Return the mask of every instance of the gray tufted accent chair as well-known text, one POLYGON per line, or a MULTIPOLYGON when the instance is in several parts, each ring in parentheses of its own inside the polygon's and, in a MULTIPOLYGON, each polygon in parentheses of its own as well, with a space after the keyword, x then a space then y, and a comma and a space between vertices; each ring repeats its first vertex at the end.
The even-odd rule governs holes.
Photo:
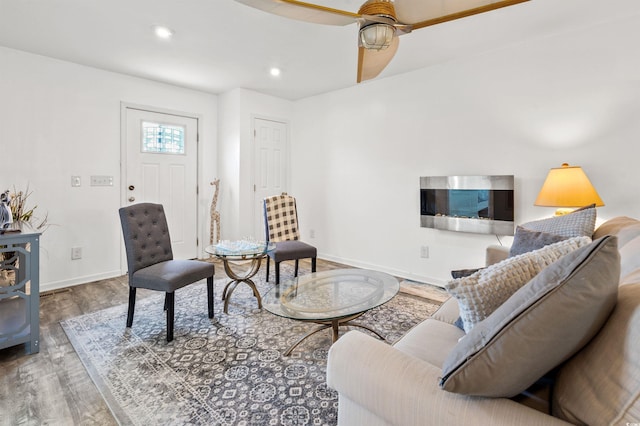
POLYGON ((128 313, 126 326, 131 328, 133 320, 136 294, 136 287, 165 292, 165 307, 167 318, 167 342, 173 341, 175 290, 206 278, 207 282, 208 316, 213 319, 213 289, 214 265, 206 262, 194 260, 174 260, 166 217, 162 205, 150 203, 140 203, 118 209, 120 217, 127 257, 129 284, 130 288, 128 313))

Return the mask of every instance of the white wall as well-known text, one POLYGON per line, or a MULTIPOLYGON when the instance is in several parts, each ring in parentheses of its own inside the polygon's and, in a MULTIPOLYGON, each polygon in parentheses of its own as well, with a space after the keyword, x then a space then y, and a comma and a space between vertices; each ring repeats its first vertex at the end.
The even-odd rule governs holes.
POLYGON ((514 174, 516 179, 516 224, 547 216, 554 210, 532 206, 548 170, 564 162, 582 166, 607 205, 597 211, 601 219, 621 215, 640 217, 640 172, 638 166, 640 126, 640 58, 637 53, 640 25, 636 16, 572 32, 547 36, 497 51, 387 79, 380 80, 296 102, 293 119, 292 148, 293 193, 297 198, 303 238, 319 247, 319 256, 437 284, 446 283, 451 269, 483 266, 485 246, 498 242, 495 236, 449 232, 419 227, 419 177, 427 175, 461 175, 514 174), (419 258, 421 245, 430 246, 430 259, 419 258), (309 239, 312 228, 317 238, 309 239))
POLYGON ((29 201, 38 205, 36 213, 41 216, 47 211, 52 225, 41 238, 41 289, 46 290, 121 275, 120 253, 122 238, 117 211, 120 206, 120 103, 124 102, 192 113, 201 116, 202 161, 199 206, 201 240, 208 241, 208 209, 213 188, 208 184, 216 175, 217 96, 211 95, 108 72, 0 47, 0 189, 24 189, 28 184, 33 193, 29 201), (90 175, 109 175, 114 177, 114 187, 89 187, 90 175), (71 260, 71 247, 82 246, 83 256, 81 260, 71 260), (82 176, 82 187, 71 188, 71 175, 82 176))
MULTIPOLYGON (((208 218, 212 178, 221 177, 221 190, 218 204, 222 219, 222 237, 229 240, 253 234, 252 118, 257 116, 291 123, 291 193, 297 197, 303 237, 318 247, 322 257, 438 284, 446 282, 450 270, 482 265, 485 245, 497 242, 494 236, 420 229, 418 179, 425 175, 475 174, 515 174, 517 223, 550 215, 554 209, 533 207, 533 202, 548 169, 564 162, 583 166, 607 205, 598 211, 601 219, 623 214, 640 218, 640 177, 636 139, 640 133, 640 59, 635 45, 640 29, 635 16, 593 27, 549 36, 482 55, 293 102, 238 88, 219 97, 7 49, 0 49, 0 186, 24 188, 29 182, 39 214, 48 211, 53 226, 43 235, 41 273, 44 289, 86 282, 120 274, 121 235, 116 212, 120 202, 120 102, 128 102, 202 115, 203 150, 200 199, 201 217, 208 218), (89 175, 114 175, 114 188, 89 187, 89 175), (83 246, 83 260, 70 261, 70 247, 83 246), (70 175, 81 175, 83 187, 70 188, 70 175), (430 259, 419 258, 422 245, 430 246, 430 259)), ((208 221, 201 223, 201 239, 208 242, 208 221)))
POLYGON ((219 167, 221 178, 220 206, 222 239, 234 239, 250 237, 260 238, 263 231, 257 232, 253 229, 254 220, 253 163, 254 148, 253 119, 257 117, 288 123, 292 114, 293 102, 245 89, 236 89, 220 96, 219 167))
POLYGON ((220 188, 218 202, 218 209, 220 213, 221 239, 238 239, 241 218, 239 212, 241 195, 239 170, 241 165, 240 152, 240 145, 242 130, 240 126, 240 116, 241 90, 235 90, 219 96, 218 162, 218 170, 220 181, 220 188))

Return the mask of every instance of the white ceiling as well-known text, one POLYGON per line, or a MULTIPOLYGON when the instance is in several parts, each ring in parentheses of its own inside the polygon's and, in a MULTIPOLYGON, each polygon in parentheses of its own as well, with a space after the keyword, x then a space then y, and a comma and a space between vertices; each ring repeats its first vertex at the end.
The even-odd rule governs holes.
MULTIPOLYGON (((256 10, 231 0, 0 0, 0 45, 76 63, 216 94, 240 87, 293 100, 355 85, 357 60, 357 24, 339 27, 295 21, 256 10), (166 25, 176 32, 170 41, 157 39, 152 32, 152 25, 166 25), (273 66, 282 67, 282 75, 275 79, 267 71, 273 66)), ((521 4, 427 28, 402 36, 398 53, 378 79, 496 49, 533 38, 589 27, 640 13, 640 0, 532 0, 521 4)), ((316 0, 317 4, 356 12, 362 0, 316 0)))

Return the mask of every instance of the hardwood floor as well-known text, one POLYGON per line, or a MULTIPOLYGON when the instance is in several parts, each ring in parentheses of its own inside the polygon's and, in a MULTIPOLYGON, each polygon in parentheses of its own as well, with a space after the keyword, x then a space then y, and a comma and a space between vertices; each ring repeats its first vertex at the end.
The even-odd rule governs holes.
MULTIPOLYGON (((40 300, 40 353, 26 356, 23 344, 0 351, 0 413, 0 425, 70 425, 74 424, 91 425, 117 425, 110 412, 88 375, 59 323, 62 320, 127 302, 128 294, 128 283, 125 276, 72 287, 49 294, 42 294, 40 300)), ((138 292, 140 298, 150 295, 151 291, 138 292)))
MULTIPOLYGON (((0 425, 117 425, 102 397, 90 378, 68 339, 59 322, 66 319, 125 303, 128 299, 128 279, 124 276, 76 286, 40 295, 40 353, 26 356, 23 344, 0 350, 0 425)), ((340 268, 345 266, 328 261, 318 260, 318 271, 340 268)), ((158 293, 138 288, 138 300, 158 293)), ((224 277, 224 269, 218 261, 216 265, 216 279, 224 277)))

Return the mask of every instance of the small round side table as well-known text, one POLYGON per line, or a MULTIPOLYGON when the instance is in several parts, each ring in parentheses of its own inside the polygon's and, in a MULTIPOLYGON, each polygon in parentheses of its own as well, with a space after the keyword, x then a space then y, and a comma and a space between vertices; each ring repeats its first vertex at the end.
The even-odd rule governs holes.
POLYGON ((222 293, 222 299, 224 302, 224 313, 228 313, 228 302, 236 287, 241 283, 247 284, 251 289, 258 303, 258 308, 262 308, 262 300, 255 284, 251 278, 259 271, 262 259, 267 256, 267 254, 275 249, 275 244, 271 242, 226 241, 206 247, 205 251, 210 254, 223 261, 224 268, 227 276, 232 279, 226 285, 222 293), (230 263, 250 260, 251 264, 248 270, 243 274, 236 273, 231 267, 230 263))

